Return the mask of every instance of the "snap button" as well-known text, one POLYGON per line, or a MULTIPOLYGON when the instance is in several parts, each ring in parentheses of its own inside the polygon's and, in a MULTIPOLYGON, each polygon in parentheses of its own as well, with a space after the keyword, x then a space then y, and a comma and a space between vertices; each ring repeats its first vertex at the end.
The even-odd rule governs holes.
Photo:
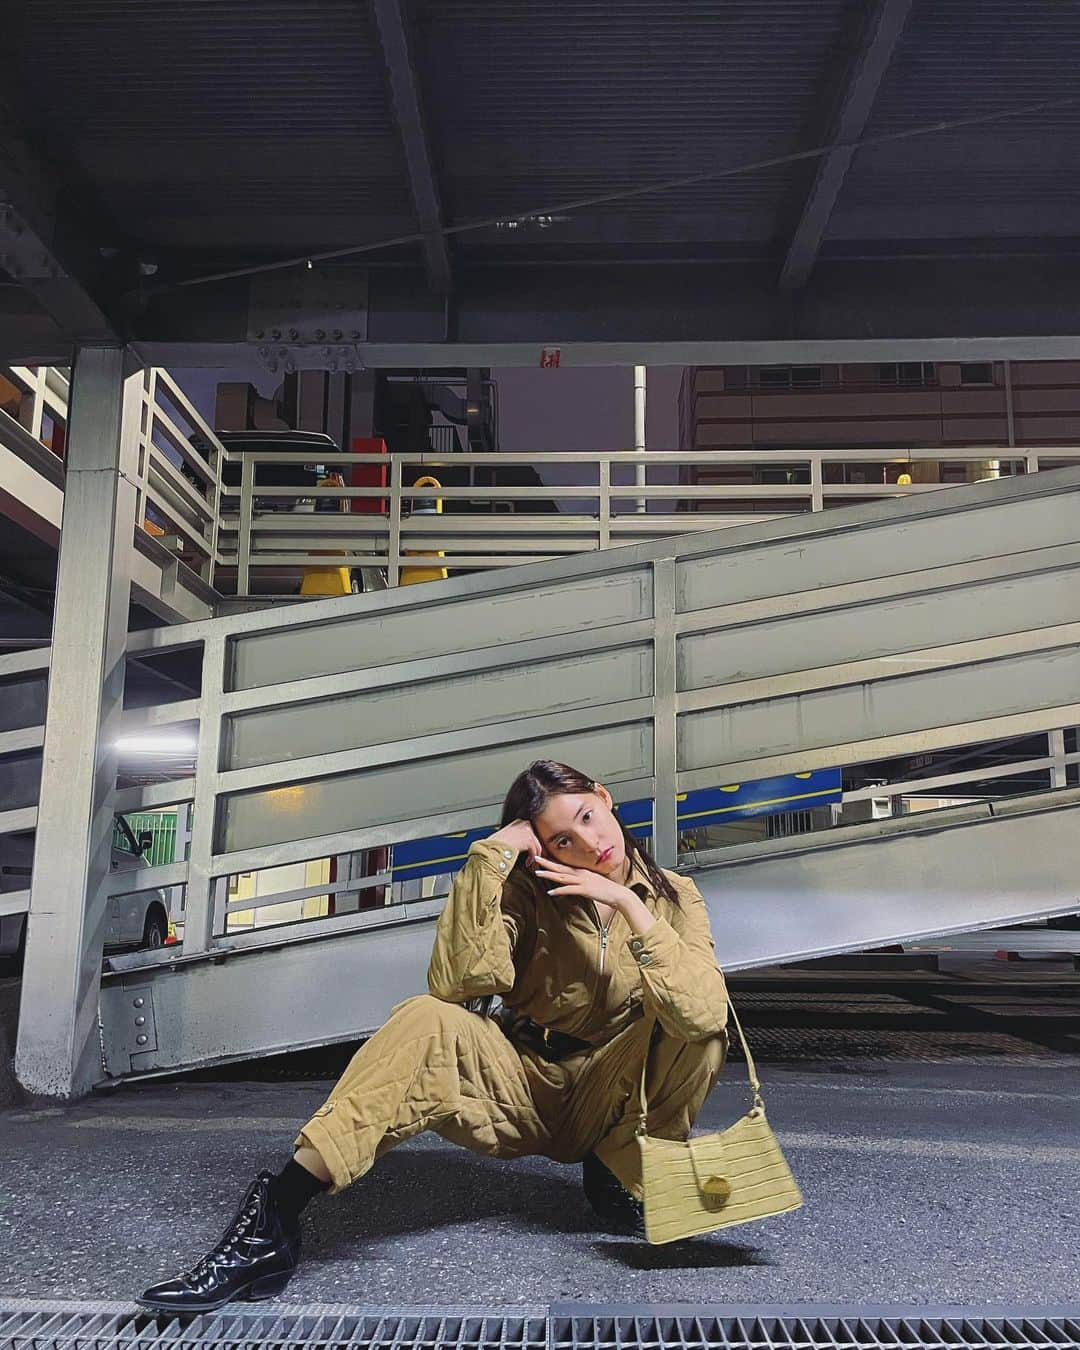
POLYGON ((506 866, 505 862, 500 862, 498 866, 500 871, 506 871, 506 866))
POLYGON ((651 955, 645 952, 643 952, 639 957, 639 964, 643 966, 650 964, 652 959, 651 955))
POLYGON ((512 852, 508 850, 503 853, 504 858, 509 859, 512 857, 512 852))
POLYGON ((638 952, 642 951, 644 944, 641 938, 636 937, 630 940, 630 946, 633 951, 638 952))

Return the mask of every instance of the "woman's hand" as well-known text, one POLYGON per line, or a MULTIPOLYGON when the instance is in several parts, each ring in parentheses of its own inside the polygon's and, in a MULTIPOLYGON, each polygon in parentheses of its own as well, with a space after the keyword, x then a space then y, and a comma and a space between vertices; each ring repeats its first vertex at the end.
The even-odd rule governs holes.
POLYGON ((490 842, 512 849, 518 853, 527 855, 527 865, 531 870, 542 856, 543 848, 529 821, 517 819, 488 838, 490 842))
POLYGON ((631 903, 640 903, 635 893, 625 886, 599 873, 585 869, 573 868, 543 857, 533 870, 533 875, 546 881, 556 883, 548 889, 551 896, 578 896, 612 906, 617 909, 624 909, 631 903))

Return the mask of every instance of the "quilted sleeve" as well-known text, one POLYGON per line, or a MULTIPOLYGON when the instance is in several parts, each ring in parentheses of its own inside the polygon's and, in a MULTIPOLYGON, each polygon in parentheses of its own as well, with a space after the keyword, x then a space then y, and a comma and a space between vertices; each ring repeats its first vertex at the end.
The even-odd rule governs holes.
POLYGON ((692 1043, 716 1036, 725 1031, 728 1019, 728 998, 725 979, 717 964, 707 908, 698 888, 685 878, 672 878, 679 892, 678 930, 665 917, 659 917, 647 934, 634 937, 629 945, 641 968, 645 1012, 654 1014, 665 1031, 675 1038, 692 1043))
POLYGON ((453 881, 448 901, 438 920, 434 946, 428 970, 429 993, 445 1001, 461 1003, 476 997, 509 992, 515 980, 513 956, 521 931, 523 914, 516 888, 507 883, 518 853, 485 839, 471 844, 465 864, 453 881))

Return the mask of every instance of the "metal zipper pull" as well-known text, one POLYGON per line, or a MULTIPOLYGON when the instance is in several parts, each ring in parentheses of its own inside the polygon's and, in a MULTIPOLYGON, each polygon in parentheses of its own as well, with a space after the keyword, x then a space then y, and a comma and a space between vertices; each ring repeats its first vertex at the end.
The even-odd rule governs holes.
POLYGON ((603 973, 605 961, 605 954, 608 941, 608 931, 606 927, 602 927, 601 932, 600 973, 603 973))

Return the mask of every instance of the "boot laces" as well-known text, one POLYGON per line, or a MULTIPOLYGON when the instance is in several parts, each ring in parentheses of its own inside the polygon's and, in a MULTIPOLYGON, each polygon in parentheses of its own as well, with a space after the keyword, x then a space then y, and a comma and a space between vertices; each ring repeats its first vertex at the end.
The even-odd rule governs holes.
POLYGON ((228 1259, 242 1240, 250 1235, 258 1216, 260 1208, 259 1196, 256 1192, 247 1201, 216 1245, 198 1261, 189 1273, 189 1278, 196 1281, 213 1272, 218 1265, 228 1264, 228 1259))

